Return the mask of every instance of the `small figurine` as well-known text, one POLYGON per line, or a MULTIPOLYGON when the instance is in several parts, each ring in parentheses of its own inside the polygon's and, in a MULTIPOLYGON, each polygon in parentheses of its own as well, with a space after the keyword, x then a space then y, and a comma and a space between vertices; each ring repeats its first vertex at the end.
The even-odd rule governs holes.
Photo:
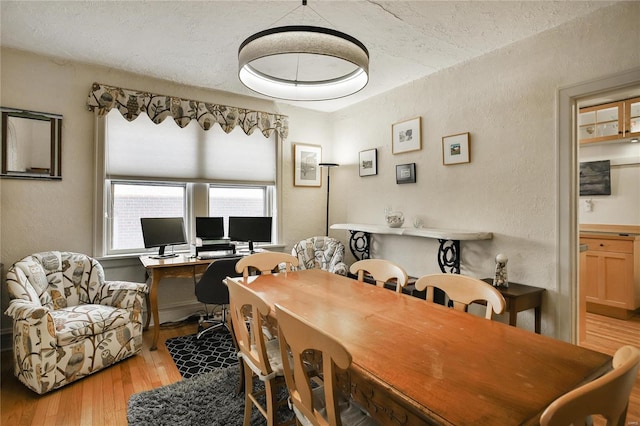
POLYGON ((505 254, 500 253, 496 255, 495 261, 496 263, 495 272, 495 276, 493 282, 493 286, 498 287, 502 286, 504 287, 508 287, 507 270, 506 266, 508 259, 505 254))

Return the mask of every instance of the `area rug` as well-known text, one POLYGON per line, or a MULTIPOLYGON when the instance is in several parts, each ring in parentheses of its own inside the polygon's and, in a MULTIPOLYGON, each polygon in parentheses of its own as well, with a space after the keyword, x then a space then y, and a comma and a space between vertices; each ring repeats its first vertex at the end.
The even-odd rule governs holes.
MULTIPOLYGON (((154 426, 158 425, 185 426, 241 426, 243 422, 244 408, 244 395, 236 395, 236 387, 239 380, 239 370, 236 365, 205 373, 192 378, 156 389, 132 395, 128 403, 127 418, 130 426, 154 426)), ((254 406, 251 418, 251 426, 266 425, 265 419, 254 406)), ((293 418, 293 413, 287 409, 283 407, 280 415, 282 420, 293 418)), ((286 389, 280 397, 286 397, 286 389)))
POLYGON ((200 339, 196 339, 194 335, 180 336, 166 340, 165 344, 183 378, 187 379, 203 373, 210 372, 218 369, 237 365, 238 361, 231 335, 225 328, 213 332, 205 333, 200 339))

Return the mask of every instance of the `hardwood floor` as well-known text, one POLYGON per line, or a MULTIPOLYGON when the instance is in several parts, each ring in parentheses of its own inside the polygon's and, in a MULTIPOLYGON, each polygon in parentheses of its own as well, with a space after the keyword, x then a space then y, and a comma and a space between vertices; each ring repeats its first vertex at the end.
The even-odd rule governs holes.
MULTIPOLYGON (((59 425, 63 426, 76 425, 127 425, 126 411, 128 399, 132 394, 180 381, 181 377, 164 344, 165 339, 196 332, 197 324, 188 324, 173 328, 161 328, 158 351, 150 352, 148 349, 151 343, 152 330, 144 332, 145 346, 140 356, 135 356, 77 382, 45 395, 39 396, 22 385, 13 375, 10 350, 1 353, 0 413, 0 425, 59 425)), ((629 344, 640 346, 640 316, 635 316, 629 322, 587 313, 587 338, 583 346, 612 355, 621 345, 629 344)), ((640 374, 630 398, 627 425, 640 425, 640 374)), ((596 424, 605 424, 600 419, 596 419, 596 424)))

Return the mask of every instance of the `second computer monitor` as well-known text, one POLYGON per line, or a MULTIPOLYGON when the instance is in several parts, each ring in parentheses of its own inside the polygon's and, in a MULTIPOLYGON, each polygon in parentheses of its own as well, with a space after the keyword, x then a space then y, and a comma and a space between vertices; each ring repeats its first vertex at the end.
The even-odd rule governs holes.
POLYGON ((253 242, 271 242, 272 238, 272 217, 252 217, 230 216, 229 219, 229 229, 228 236, 230 240, 235 241, 249 242, 249 249, 252 253, 254 251, 253 242))
POLYGON ((196 217, 196 237, 200 238, 203 240, 219 240, 223 239, 224 235, 224 226, 222 217, 196 217))

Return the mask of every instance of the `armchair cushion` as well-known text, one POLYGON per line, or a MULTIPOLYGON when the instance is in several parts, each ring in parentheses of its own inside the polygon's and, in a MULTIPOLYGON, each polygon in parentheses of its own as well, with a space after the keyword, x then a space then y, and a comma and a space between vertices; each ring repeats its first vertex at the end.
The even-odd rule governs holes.
POLYGON ((297 256, 299 261, 298 269, 323 269, 337 274, 346 276, 348 271, 348 267, 343 261, 345 250, 344 244, 340 241, 331 237, 321 236, 316 236, 300 241, 293 246, 292 255, 297 256))
POLYGON ((13 318, 14 372, 17 378, 35 392, 42 394, 90 374, 137 353, 142 347, 142 314, 143 298, 147 288, 145 284, 119 281, 105 282, 103 268, 96 260, 83 254, 68 252, 44 252, 29 256, 14 264, 7 272, 7 286, 11 301, 5 313, 13 318))

